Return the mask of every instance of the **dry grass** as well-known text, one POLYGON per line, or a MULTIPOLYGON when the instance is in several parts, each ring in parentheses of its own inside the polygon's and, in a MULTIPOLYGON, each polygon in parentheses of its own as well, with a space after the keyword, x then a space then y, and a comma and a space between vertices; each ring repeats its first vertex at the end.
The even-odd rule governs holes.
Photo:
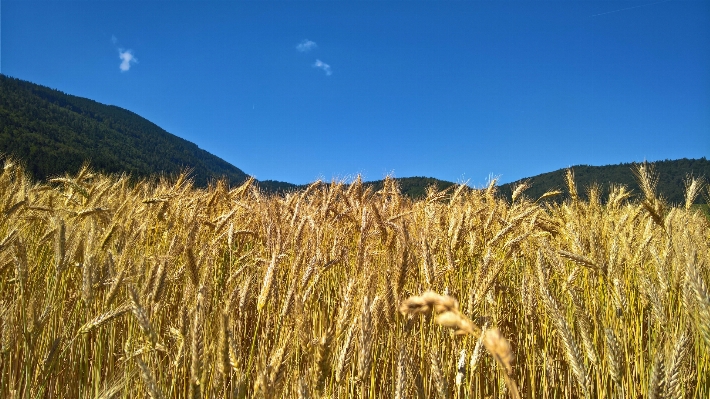
POLYGON ((402 196, 391 179, 377 193, 357 180, 351 184, 315 182, 305 190, 279 197, 262 194, 250 181, 234 189, 219 181, 207 189, 193 188, 188 178, 131 183, 124 177, 107 177, 84 170, 41 185, 32 184, 17 165, 6 159, 0 177, 0 398, 132 398, 136 397, 313 398, 431 398, 710 397, 710 231, 707 219, 690 205, 703 189, 703 181, 688 180, 688 202, 675 207, 656 197, 654 172, 645 165, 636 171, 644 197, 632 202, 625 188, 618 187, 603 201, 593 187, 586 203, 579 199, 572 172, 567 176, 571 200, 559 205, 525 197, 525 185, 516 188, 512 204, 496 197, 494 182, 482 191, 460 187, 413 202, 402 196))

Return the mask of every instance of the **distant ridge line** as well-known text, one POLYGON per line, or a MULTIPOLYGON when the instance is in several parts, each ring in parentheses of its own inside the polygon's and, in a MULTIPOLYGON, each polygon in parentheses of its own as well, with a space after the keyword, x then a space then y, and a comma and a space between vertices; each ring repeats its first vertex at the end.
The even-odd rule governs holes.
MULTIPOLYGON (((71 95, 54 89, 0 74, 0 153, 10 155, 25 163, 27 172, 36 180, 67 174, 75 174, 87 161, 95 171, 112 174, 126 173, 138 178, 166 175, 176 175, 187 169, 192 170, 191 177, 197 186, 203 187, 219 179, 227 179, 230 185, 239 185, 250 177, 239 168, 200 148, 195 144, 172 134, 133 112, 113 105, 105 105, 90 99, 71 95)), ((659 174, 658 193, 671 203, 684 202, 684 181, 688 174, 710 180, 710 162, 704 157, 700 159, 684 159, 652 162, 659 174)), ((600 184, 603 196, 611 184, 622 184, 639 193, 631 168, 633 163, 597 166, 579 165, 572 167, 581 196, 585 197, 585 189, 592 183, 600 184)), ((559 189, 565 192, 565 168, 504 184, 498 187, 499 193, 509 199, 514 186, 525 180, 532 185, 523 194, 531 198, 538 198, 548 190, 559 189)), ((413 177, 395 178, 403 194, 412 198, 424 198, 428 187, 433 186, 440 191, 457 184, 452 182, 429 177, 413 177)), ((263 191, 278 193, 292 191, 307 186, 272 180, 255 181, 263 191)), ((384 180, 377 180, 362 183, 378 190, 382 187, 384 180)), ((703 201, 702 195, 695 201, 703 201)))

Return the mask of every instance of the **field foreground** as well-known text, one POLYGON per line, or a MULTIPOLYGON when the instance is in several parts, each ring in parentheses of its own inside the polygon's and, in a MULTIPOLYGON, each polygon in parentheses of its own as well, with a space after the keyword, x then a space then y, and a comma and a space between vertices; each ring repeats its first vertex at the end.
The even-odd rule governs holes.
POLYGON ((602 200, 592 187, 588 203, 579 200, 571 171, 568 175, 569 200, 561 204, 526 198, 520 185, 509 204, 496 196, 496 185, 478 191, 462 186, 446 192, 431 191, 426 199, 413 202, 400 195, 392 179, 378 193, 355 183, 315 183, 306 190, 280 197, 262 194, 248 182, 234 189, 218 182, 208 189, 195 189, 187 178, 131 183, 127 178, 102 176, 87 170, 37 186, 29 181, 21 168, 6 159, 0 177, 0 397, 7 398, 223 398, 483 398, 488 397, 559 398, 710 398, 710 229, 706 217, 691 206, 702 184, 689 179, 686 206, 669 206, 655 195, 654 173, 642 164, 637 172, 644 199, 632 201, 622 186, 602 200))

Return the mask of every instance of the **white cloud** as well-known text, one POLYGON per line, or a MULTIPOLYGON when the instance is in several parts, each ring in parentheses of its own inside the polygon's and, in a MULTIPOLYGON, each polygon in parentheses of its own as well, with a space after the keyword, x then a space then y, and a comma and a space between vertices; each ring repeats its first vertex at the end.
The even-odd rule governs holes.
POLYGON ((120 71, 124 72, 129 70, 131 66, 131 63, 138 63, 138 61, 133 54, 131 49, 125 51, 119 48, 119 56, 122 61, 120 65, 120 71))
POLYGON ((301 52, 309 52, 309 51, 318 47, 316 43, 307 39, 305 39, 299 43, 296 47, 297 50, 301 52))
POLYGON ((118 40, 116 36, 114 35, 112 35, 111 38, 112 43, 115 44, 119 41, 118 40))
POLYGON ((316 68, 322 69, 328 76, 332 75, 332 71, 330 65, 325 63, 320 60, 316 60, 316 61, 312 66, 316 68))

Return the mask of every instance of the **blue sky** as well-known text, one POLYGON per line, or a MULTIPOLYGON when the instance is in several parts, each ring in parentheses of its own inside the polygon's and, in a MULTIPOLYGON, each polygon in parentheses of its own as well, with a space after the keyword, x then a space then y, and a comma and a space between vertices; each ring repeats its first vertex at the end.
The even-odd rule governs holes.
POLYGON ((246 1, 4 1, 0 4, 1 73, 131 110, 174 134, 191 141, 258 178, 304 183, 317 179, 350 178, 359 173, 371 181, 391 173, 398 177, 427 176, 479 186, 495 175, 503 183, 577 164, 603 165, 625 162, 710 156, 710 2, 698 0, 640 1, 246 1))

